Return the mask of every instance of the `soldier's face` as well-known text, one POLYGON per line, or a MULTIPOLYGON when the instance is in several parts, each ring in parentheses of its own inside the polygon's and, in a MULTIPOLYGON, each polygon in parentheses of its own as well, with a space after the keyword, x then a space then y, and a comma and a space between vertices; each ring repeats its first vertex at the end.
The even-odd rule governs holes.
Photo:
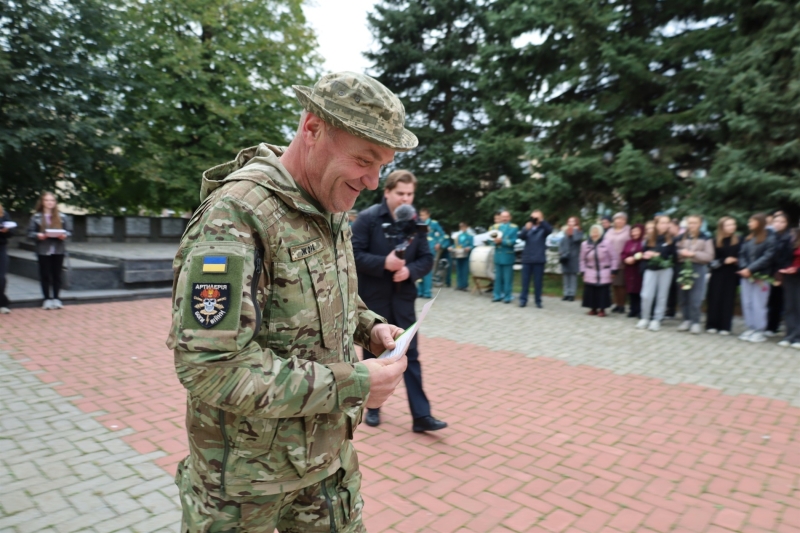
POLYGON ((312 171, 310 182, 315 190, 311 192, 328 212, 336 213, 350 210, 363 189, 375 190, 378 186, 379 174, 382 167, 394 159, 394 150, 377 145, 340 130, 331 135, 329 131, 323 132, 314 147, 310 167, 312 171))

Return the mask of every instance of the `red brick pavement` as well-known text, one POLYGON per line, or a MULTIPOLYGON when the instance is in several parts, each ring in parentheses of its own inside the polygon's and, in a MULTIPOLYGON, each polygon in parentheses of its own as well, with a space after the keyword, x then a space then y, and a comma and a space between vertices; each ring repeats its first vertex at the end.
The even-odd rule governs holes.
MULTIPOLYGON (((451 428, 432 435, 413 435, 402 390, 384 408, 381 428, 360 427, 357 443, 364 470, 367 524, 372 532, 650 532, 732 532, 799 533, 800 521, 800 410, 783 402, 748 396, 727 397, 714 390, 689 385, 671 386, 654 379, 619 375, 586 366, 574 367, 543 357, 536 359, 428 337, 422 341, 426 387, 438 416, 450 422, 451 428)), ((122 438, 142 454, 161 449, 169 454, 156 462, 170 472, 187 451, 182 426, 184 394, 173 374, 171 355, 164 345, 169 318, 168 300, 147 300, 135 302, 72 306, 62 311, 19 310, 0 320, 0 346, 46 382, 59 382, 55 389, 86 412, 103 412, 96 417, 109 429, 132 428, 135 432, 122 438)))

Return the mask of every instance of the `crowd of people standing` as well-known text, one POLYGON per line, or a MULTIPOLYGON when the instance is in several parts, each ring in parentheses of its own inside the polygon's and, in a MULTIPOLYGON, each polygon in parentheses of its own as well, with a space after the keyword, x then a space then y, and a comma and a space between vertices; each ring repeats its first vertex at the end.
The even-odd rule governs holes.
MULTIPOLYGON (((785 322, 786 334, 778 345, 800 348, 800 229, 791 230, 787 215, 779 211, 770 215, 754 214, 748 219, 746 231, 740 234, 736 220, 728 215, 719 219, 714 230, 705 230, 706 222, 700 214, 689 215, 681 221, 662 214, 643 224, 630 225, 623 211, 602 219, 585 233, 578 217, 570 217, 558 235, 557 246, 563 281, 563 301, 575 301, 579 276, 583 278, 582 304, 590 315, 604 317, 607 312, 624 314, 637 320, 636 329, 658 332, 664 319, 674 319, 680 309, 681 321, 677 330, 682 332, 730 335, 738 297, 746 329, 738 338, 744 341, 761 342, 778 334, 781 322, 785 322)), ((521 228, 511 224, 508 211, 499 212, 490 232, 496 251, 494 301, 511 302, 511 270, 514 242, 519 238, 525 245, 521 255, 522 284, 519 299, 520 308, 527 306, 529 287, 533 281, 534 303, 540 308, 549 236, 555 231, 540 210, 535 210, 521 228)), ((462 224, 451 245, 467 253, 459 256, 458 289, 466 290, 469 252, 473 246, 466 224, 462 224)))

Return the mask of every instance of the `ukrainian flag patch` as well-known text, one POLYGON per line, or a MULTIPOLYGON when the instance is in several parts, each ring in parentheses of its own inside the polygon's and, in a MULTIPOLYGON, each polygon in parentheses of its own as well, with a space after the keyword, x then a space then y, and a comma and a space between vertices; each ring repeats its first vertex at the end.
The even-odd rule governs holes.
POLYGON ((210 274, 220 273, 222 274, 227 273, 228 259, 226 256, 204 256, 203 258, 202 273, 212 273, 210 274))

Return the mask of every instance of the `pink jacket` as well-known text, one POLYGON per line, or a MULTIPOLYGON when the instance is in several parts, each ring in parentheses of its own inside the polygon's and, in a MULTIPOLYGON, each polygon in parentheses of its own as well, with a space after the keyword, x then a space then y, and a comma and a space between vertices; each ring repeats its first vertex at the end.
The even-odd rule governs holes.
POLYGON ((584 283, 595 284, 610 284, 612 280, 612 271, 619 269, 619 254, 614 253, 611 244, 602 239, 598 243, 594 244, 588 240, 583 242, 581 246, 580 257, 580 270, 583 274, 584 283))
POLYGON ((630 225, 625 225, 619 232, 613 226, 606 231, 602 239, 607 242, 611 247, 613 252, 617 257, 618 262, 626 242, 630 239, 630 225))

